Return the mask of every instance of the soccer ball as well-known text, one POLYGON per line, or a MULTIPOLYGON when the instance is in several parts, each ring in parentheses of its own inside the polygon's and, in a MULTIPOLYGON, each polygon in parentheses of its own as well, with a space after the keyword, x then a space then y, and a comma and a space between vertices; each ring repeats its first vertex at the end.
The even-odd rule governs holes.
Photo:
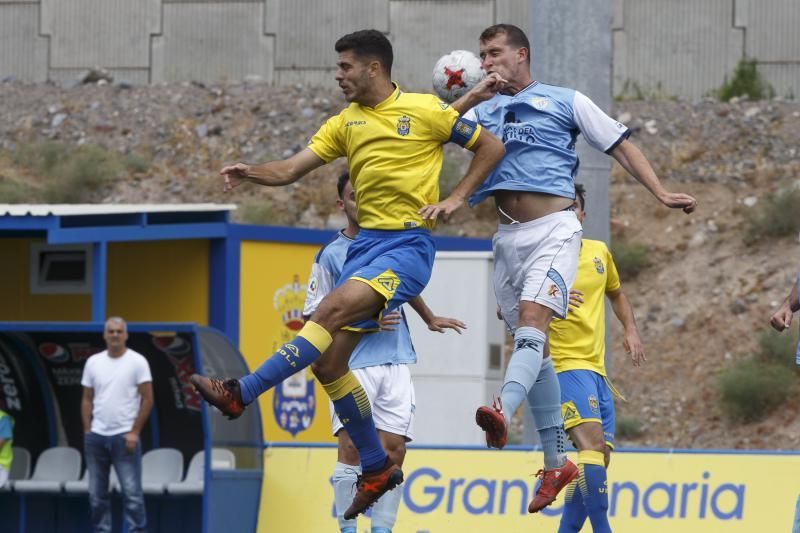
POLYGON ((433 72, 433 87, 440 98, 446 102, 451 103, 461 97, 483 78, 485 74, 481 67, 481 60, 471 52, 464 50, 455 50, 443 56, 436 62, 433 72))

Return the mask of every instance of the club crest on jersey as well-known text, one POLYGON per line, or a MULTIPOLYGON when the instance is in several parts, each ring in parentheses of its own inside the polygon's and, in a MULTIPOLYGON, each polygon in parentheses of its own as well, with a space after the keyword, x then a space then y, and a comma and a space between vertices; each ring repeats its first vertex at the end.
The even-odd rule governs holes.
POLYGON ((604 272, 604 268, 601 260, 597 257, 596 256, 593 260, 594 265, 596 270, 598 274, 603 274, 604 272))
POLYGON ((534 97, 531 99, 531 103, 534 108, 540 111, 548 108, 551 102, 550 98, 544 97, 534 97))
POLYGON ((402 136, 407 136, 410 132, 411 122, 411 118, 404 115, 399 118, 397 124, 397 132, 402 136))

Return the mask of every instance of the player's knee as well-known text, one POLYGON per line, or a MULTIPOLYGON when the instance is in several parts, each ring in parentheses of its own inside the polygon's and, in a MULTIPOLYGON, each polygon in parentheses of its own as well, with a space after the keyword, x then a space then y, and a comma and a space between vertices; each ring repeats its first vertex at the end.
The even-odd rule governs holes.
POLYGON ((321 384, 329 383, 334 380, 333 375, 333 368, 329 361, 319 358, 310 365, 311 371, 321 384))
POLYGON ((398 465, 402 465, 406 452, 406 446, 404 440, 392 439, 383 443, 385 451, 392 461, 394 463, 398 465))
POLYGON ((360 458, 357 448, 351 443, 349 443, 340 445, 339 455, 340 461, 346 464, 359 464, 360 458))
POLYGON ((542 306, 526 306, 520 310, 518 327, 533 327, 546 332, 552 319, 552 311, 542 306))
POLYGON ((337 295, 333 295, 323 299, 319 306, 309 319, 315 322, 330 332, 336 331, 349 322, 349 316, 351 312, 345 299, 337 295))

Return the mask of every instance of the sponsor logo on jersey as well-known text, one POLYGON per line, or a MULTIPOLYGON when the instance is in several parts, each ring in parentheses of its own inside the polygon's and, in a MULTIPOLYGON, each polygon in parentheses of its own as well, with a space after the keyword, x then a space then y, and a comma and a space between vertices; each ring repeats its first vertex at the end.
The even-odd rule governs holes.
POLYGON ((604 272, 604 268, 601 260, 597 257, 596 256, 593 260, 594 265, 596 270, 598 274, 603 274, 604 272))
POLYGON ((449 106, 447 103, 440 100, 438 103, 438 104, 442 110, 446 110, 449 106))
POLYGON ((354 126, 362 126, 367 124, 367 122, 363 120, 355 120, 351 121, 347 121, 343 127, 348 128, 354 126))
POLYGON ((548 296, 552 297, 556 297, 558 293, 558 288, 556 284, 551 284, 547 292, 548 296))
POLYGON ((402 136, 406 136, 410 133, 411 123, 411 118, 404 115, 399 118, 397 124, 397 132, 402 136))

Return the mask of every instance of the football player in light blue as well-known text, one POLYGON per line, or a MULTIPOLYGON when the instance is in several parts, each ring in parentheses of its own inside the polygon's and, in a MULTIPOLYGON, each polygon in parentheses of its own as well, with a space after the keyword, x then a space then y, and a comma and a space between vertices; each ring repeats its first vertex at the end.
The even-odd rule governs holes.
POLYGON ((534 513, 553 502, 559 491, 578 475, 578 469, 565 455, 558 380, 547 350, 547 332, 552 318, 566 316, 570 287, 575 279, 582 229, 571 207, 575 198, 574 180, 579 166, 574 143, 581 132, 591 146, 612 156, 663 204, 690 213, 696 208, 696 200, 688 194, 669 192, 659 180, 646 158, 628 139, 630 130, 604 113, 590 99, 576 90, 544 84, 532 78, 530 68, 530 43, 522 30, 508 23, 488 27, 479 37, 480 55, 487 77, 452 105, 456 110, 502 139, 507 154, 469 200, 472 206, 493 195, 500 225, 493 239, 495 262, 494 286, 502 317, 514 335, 514 348, 498 401, 478 409, 475 420, 485 432, 488 446, 502 448, 506 443, 508 423, 520 404, 528 397, 534 402, 533 411, 545 455, 541 487, 528 507, 534 513))
MULTIPOLYGON (((410 336, 402 306, 399 311, 388 314, 381 320, 382 331, 365 335, 360 341, 350 357, 349 366, 362 385, 371 404, 376 428, 384 449, 395 465, 402 466, 406 451, 406 443, 412 440, 415 409, 415 395, 409 365, 416 363, 417 358, 410 336)), ((360 229, 356 217, 356 199, 347 172, 339 177, 337 185, 338 198, 337 205, 344 213, 348 224, 333 241, 319 251, 312 266, 303 314, 306 318, 311 316, 323 298, 334 289, 341 275, 347 251, 360 229)), ((332 414, 332 432, 338 439, 338 460, 332 478, 337 519, 341 533, 356 533, 356 518, 346 520, 343 515, 353 500, 353 492, 357 477, 361 473, 359 453, 337 415, 332 414)), ((395 489, 385 493, 375 504, 371 516, 371 533, 390 533, 395 523, 403 489, 395 489)), ((458 320, 435 316, 419 296, 408 302, 432 331, 443 333, 448 328, 460 333, 467 326, 458 320)))

